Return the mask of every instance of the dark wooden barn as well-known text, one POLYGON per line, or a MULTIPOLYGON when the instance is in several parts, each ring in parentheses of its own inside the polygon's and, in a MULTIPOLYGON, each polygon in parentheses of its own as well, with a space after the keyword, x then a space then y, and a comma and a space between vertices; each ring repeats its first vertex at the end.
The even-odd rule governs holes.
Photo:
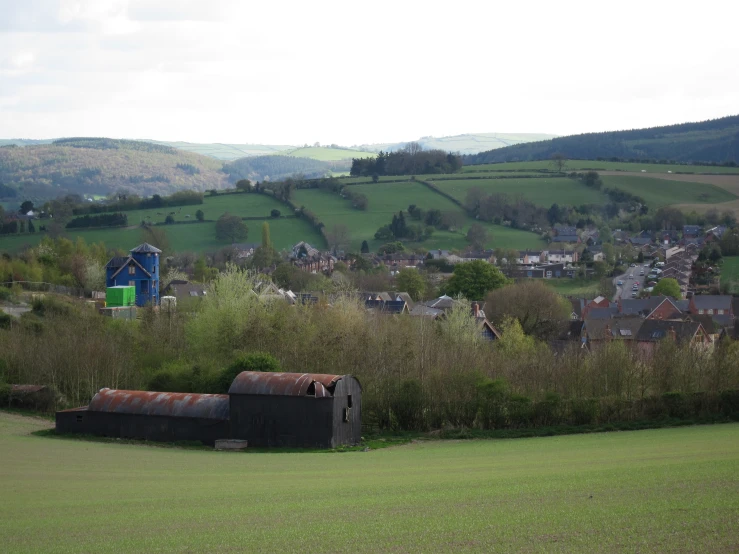
POLYGON ((106 388, 97 393, 87 407, 56 412, 56 430, 60 433, 75 433, 168 442, 183 441, 200 441, 205 444, 213 444, 215 440, 229 437, 229 397, 225 395, 115 390, 106 388))
POLYGON ((250 446, 331 448, 336 446, 358 444, 361 439, 361 384, 352 376, 288 373, 241 372, 234 380, 227 395, 135 391, 103 389, 95 395, 87 407, 61 411, 56 413, 56 429, 58 433, 74 433, 169 442, 180 441, 200 441, 205 444, 213 444, 216 440, 229 438, 247 440, 250 446))
POLYGON ((242 372, 234 380, 229 390, 232 438, 247 440, 250 446, 332 447, 357 444, 361 441, 361 386, 357 379, 348 375, 242 372))

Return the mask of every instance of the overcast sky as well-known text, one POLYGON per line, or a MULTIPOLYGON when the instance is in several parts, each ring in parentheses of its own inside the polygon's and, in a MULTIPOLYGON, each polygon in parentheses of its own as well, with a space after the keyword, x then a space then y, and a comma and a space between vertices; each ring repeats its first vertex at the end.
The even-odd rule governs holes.
POLYGON ((561 1, 489 0, 477 2, 346 0, 341 1, 215 0, 0 0, 0 138, 48 138, 66 136, 100 136, 205 142, 300 144, 307 142, 350 144, 410 140, 429 135, 441 136, 473 132, 536 132, 562 134, 641 127, 715 118, 739 113, 739 41, 735 38, 738 9, 732 1, 561 1))

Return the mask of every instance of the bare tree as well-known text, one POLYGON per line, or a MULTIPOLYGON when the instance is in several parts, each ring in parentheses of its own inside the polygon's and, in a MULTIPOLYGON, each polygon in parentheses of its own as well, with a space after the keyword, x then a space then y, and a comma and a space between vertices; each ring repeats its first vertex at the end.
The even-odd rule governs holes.
POLYGON ((326 239, 331 250, 335 251, 348 249, 351 241, 349 231, 346 225, 342 224, 334 224, 326 234, 326 239))
POLYGON ((551 158, 551 164, 556 168, 558 173, 563 173, 566 166, 567 158, 563 153, 558 152, 551 155, 550 160, 551 158))

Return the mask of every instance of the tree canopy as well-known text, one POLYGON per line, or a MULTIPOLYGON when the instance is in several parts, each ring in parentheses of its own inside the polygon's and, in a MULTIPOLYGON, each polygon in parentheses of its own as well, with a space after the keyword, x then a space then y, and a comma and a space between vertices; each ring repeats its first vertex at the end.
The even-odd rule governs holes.
POLYGON ((652 294, 656 296, 660 295, 673 297, 674 299, 678 300, 682 298, 680 287, 676 279, 672 278, 664 278, 659 281, 653 289, 652 294))
POLYGON ((221 241, 235 242, 247 239, 248 228, 241 218, 227 212, 220 216, 216 223, 216 238, 221 241))
POLYGON ((443 285, 442 289, 445 294, 452 296, 461 295, 471 300, 482 300, 488 292, 504 286, 507 282, 506 278, 497 267, 482 260, 474 260, 474 261, 457 264, 454 269, 452 277, 443 285))

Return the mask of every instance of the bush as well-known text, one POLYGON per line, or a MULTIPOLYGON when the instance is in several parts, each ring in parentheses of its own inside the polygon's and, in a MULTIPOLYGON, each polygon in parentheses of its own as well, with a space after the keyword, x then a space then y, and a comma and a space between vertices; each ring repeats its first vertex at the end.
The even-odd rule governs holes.
POLYGON ((600 406, 597 399, 573 399, 570 403, 570 408, 574 425, 584 425, 593 424, 598 421, 599 411, 600 406))
POLYGON ((12 291, 6 287, 0 286, 0 301, 8 301, 11 297, 12 295, 12 291))
POLYGON ((280 365, 277 359, 268 354, 260 352, 248 354, 239 357, 230 366, 223 370, 218 377, 217 384, 218 393, 226 394, 237 375, 244 371, 271 372, 277 372, 281 371, 280 365))
POLYGON ((402 430, 412 430, 425 429, 423 418, 423 410, 424 402, 422 386, 418 380, 414 379, 408 379, 400 384, 393 397, 391 403, 391 409, 396 419, 398 428, 402 430))

